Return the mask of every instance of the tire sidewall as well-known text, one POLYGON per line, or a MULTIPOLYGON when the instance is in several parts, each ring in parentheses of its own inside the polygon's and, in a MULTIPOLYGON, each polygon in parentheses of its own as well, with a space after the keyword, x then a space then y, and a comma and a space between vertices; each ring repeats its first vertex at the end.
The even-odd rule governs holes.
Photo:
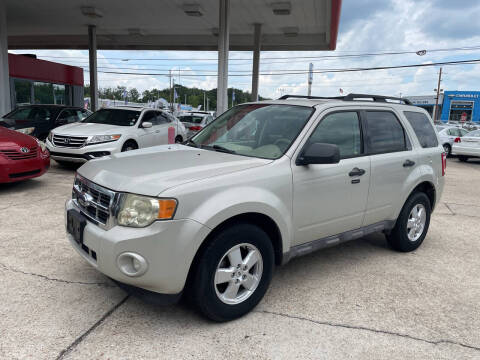
POLYGON ((211 319, 217 321, 228 321, 239 317, 247 313, 255 307, 263 297, 269 286, 273 274, 274 264, 274 253, 271 241, 267 234, 257 226, 249 224, 236 224, 222 231, 214 237, 211 243, 205 250, 200 261, 195 280, 195 292, 196 302, 202 312, 211 319), (254 245, 260 252, 263 262, 263 270, 262 277, 258 286, 252 294, 246 300, 239 304, 233 305, 226 304, 219 299, 215 290, 214 278, 217 267, 226 252, 236 245, 243 243, 254 245))
POLYGON ((431 214, 431 206, 430 201, 426 194, 422 192, 416 192, 409 197, 402 210, 394 230, 396 232, 395 237, 395 244, 392 245, 398 250, 406 252, 415 250, 422 244, 428 232, 431 214), (419 204, 422 204, 426 210, 426 220, 422 235, 416 241, 412 241, 408 238, 407 231, 407 224, 410 213, 414 206, 419 204))
POLYGON ((129 140, 125 142, 122 147, 121 152, 124 152, 133 150, 138 149, 138 145, 134 142, 130 140, 129 140), (133 149, 126 150, 128 149, 129 145, 131 145, 135 148, 133 149))

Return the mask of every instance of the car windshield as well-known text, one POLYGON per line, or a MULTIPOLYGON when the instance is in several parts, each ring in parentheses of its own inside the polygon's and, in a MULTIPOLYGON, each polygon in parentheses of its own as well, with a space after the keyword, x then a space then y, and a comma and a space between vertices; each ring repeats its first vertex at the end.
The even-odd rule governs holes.
POLYGON ((184 116, 180 116, 179 119, 181 122, 192 123, 196 124, 200 124, 204 118, 203 116, 187 115, 182 115, 184 116))
POLYGON ((288 149, 305 125, 314 111, 312 107, 289 105, 267 104, 248 104, 234 107, 220 116, 191 139, 191 145, 214 150, 267 159, 276 159, 282 156, 288 149))
POLYGON ((137 121, 140 115, 140 111, 119 109, 102 109, 95 112, 87 118, 82 121, 85 123, 92 123, 112 125, 119 126, 133 126, 137 121))
POLYGON ((24 108, 19 108, 11 112, 4 117, 6 118, 16 120, 23 120, 44 121, 49 121, 51 118, 51 114, 50 109, 43 107, 26 107, 24 108))

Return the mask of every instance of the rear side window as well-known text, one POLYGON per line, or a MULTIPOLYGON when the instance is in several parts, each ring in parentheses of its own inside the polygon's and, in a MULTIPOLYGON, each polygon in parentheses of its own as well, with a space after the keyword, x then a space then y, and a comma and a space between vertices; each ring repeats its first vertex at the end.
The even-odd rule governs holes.
POLYGON ((403 128, 396 116, 392 113, 387 111, 366 111, 367 137, 368 151, 372 154, 377 154, 403 151, 407 150, 405 135, 403 128))
POLYGON ((419 112, 415 112, 405 111, 404 114, 407 119, 412 127, 420 143, 423 148, 429 148, 438 146, 438 142, 436 134, 432 124, 428 118, 425 114, 419 112))

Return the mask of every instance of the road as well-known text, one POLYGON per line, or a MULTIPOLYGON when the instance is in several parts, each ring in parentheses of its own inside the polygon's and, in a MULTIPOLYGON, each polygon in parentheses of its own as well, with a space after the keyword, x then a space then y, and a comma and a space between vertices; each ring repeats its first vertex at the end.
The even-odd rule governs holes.
POLYGON ((11 359, 170 359, 194 358, 205 359, 295 359, 453 359, 480 358, 480 160, 463 163, 449 158, 445 192, 432 217, 429 233, 423 245, 415 252, 404 254, 393 252, 386 246, 383 235, 377 234, 293 260, 285 266, 277 269, 270 289, 263 300, 252 313, 238 320, 222 324, 212 323, 184 304, 167 307, 149 305, 129 296, 80 258, 66 241, 63 220, 64 201, 70 196, 74 170, 62 168, 53 163, 51 170, 41 178, 17 184, 0 186, 0 348, 0 358, 11 359))

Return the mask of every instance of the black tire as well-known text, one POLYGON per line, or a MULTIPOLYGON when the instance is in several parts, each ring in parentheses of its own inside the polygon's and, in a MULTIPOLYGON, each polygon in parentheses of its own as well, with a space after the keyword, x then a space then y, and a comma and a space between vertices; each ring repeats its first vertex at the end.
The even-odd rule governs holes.
POLYGON ((451 156, 451 145, 447 143, 448 144, 444 144, 443 147, 446 153, 446 156, 449 157, 451 156))
POLYGON ((220 322, 228 321, 242 316, 250 311, 260 302, 268 288, 273 274, 274 266, 274 251, 272 243, 268 235, 260 228, 252 224, 246 223, 237 223, 222 230, 216 234, 202 253, 192 278, 190 291, 193 302, 204 315, 212 320, 220 322), (232 305, 224 303, 217 295, 216 286, 214 282, 217 267, 224 256, 227 252, 237 245, 246 243, 252 245, 258 249, 261 255, 263 262, 263 271, 257 286, 248 298, 237 304, 232 305))
POLYGON ((122 147, 121 152, 129 151, 133 150, 138 149, 138 145, 135 141, 131 140, 127 140, 122 147))
POLYGON ((422 243, 428 231, 431 213, 431 205, 428 196, 422 192, 415 192, 408 198, 401 211, 394 228, 386 237, 388 243, 394 250, 402 252, 409 252, 418 248, 422 243), (420 236, 415 240, 409 240, 407 233, 407 225, 412 209, 418 205, 423 205, 426 216, 424 227, 420 236))
POLYGON ((178 135, 177 137, 176 135, 175 142, 176 143, 182 143, 183 141, 183 140, 182 136, 178 135))
POLYGON ((467 162, 469 158, 467 156, 459 155, 458 157, 459 161, 463 162, 467 162))

